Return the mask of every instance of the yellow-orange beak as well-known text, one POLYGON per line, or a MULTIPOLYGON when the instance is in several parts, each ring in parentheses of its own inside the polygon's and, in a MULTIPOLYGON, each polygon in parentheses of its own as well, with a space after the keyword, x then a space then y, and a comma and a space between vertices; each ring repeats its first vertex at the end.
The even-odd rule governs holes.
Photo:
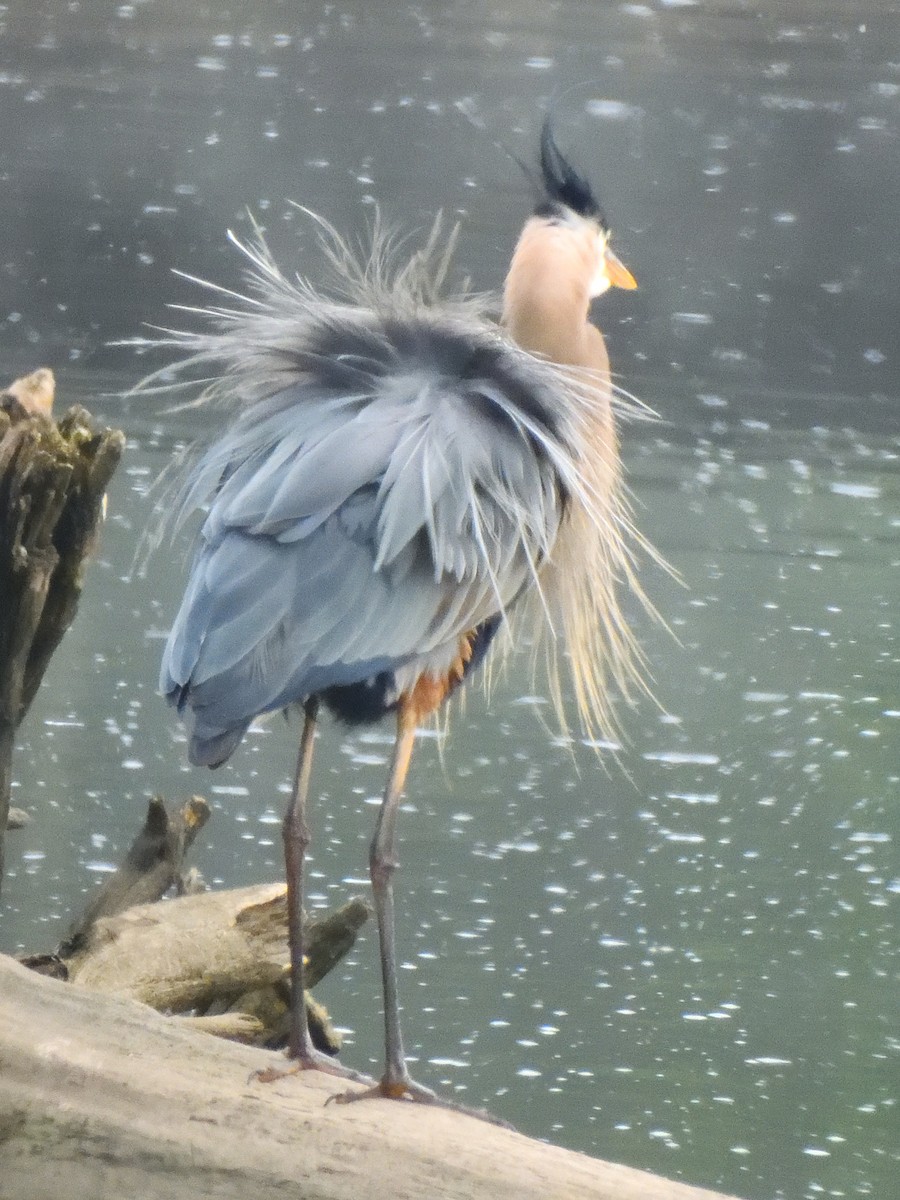
POLYGON ((615 254, 608 247, 605 252, 605 267, 606 275, 611 285, 617 287, 628 290, 636 289, 638 285, 634 276, 615 254))

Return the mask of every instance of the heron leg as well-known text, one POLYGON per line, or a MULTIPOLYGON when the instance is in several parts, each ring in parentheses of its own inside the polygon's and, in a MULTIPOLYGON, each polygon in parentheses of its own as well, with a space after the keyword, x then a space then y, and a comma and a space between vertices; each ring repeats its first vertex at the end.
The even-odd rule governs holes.
POLYGON ((301 1061, 312 1060, 316 1053, 311 1040, 306 1009, 303 916, 305 859, 311 836, 307 818, 308 794, 312 766, 318 699, 314 697, 307 701, 291 797, 284 816, 282 829, 287 885, 288 937, 290 957, 290 1024, 287 1056, 301 1061))
POLYGON ((383 985, 385 1033, 385 1071, 380 1081, 362 1091, 340 1093, 329 1097, 329 1102, 344 1104, 372 1098, 388 1098, 425 1103, 463 1113, 508 1128, 508 1123, 486 1112, 446 1100, 411 1078, 406 1062, 401 1032, 397 980, 393 887, 393 876, 398 867, 396 828, 397 815, 412 754, 418 721, 418 712, 414 704, 403 698, 398 709, 398 729, 387 785, 370 850, 370 874, 378 928, 383 985))
POLYGON ((397 979, 393 877, 399 865, 396 832, 397 815, 410 763, 416 732, 416 712, 401 701, 396 742, 387 785, 370 850, 370 873, 378 928, 383 986, 385 1037, 385 1073, 381 1084, 387 1090, 406 1090, 411 1081, 406 1064, 401 1031, 397 979))
POLYGON ((370 1097, 408 1098, 433 1103, 437 1100, 435 1093, 411 1081, 406 1064, 400 1025, 396 962, 393 890, 393 875, 398 866, 396 838, 397 813, 410 762, 417 726, 417 712, 403 697, 398 710, 398 727, 388 779, 370 850, 370 875, 378 929, 383 986, 385 1034, 385 1072, 380 1082, 362 1092, 338 1094, 329 1098, 340 1104, 370 1097))
POLYGON ((319 702, 315 696, 305 704, 305 715, 291 797, 283 819, 282 833, 284 848, 287 888, 288 936, 290 959, 290 1021, 287 1054, 294 1064, 286 1070, 270 1067, 255 1073, 254 1077, 262 1082, 270 1082, 301 1070, 315 1069, 361 1082, 369 1082, 368 1077, 343 1067, 332 1058, 315 1048, 310 1033, 306 1001, 305 974, 305 941, 303 927, 304 880, 306 851, 311 839, 307 818, 307 803, 312 766, 315 731, 319 702))

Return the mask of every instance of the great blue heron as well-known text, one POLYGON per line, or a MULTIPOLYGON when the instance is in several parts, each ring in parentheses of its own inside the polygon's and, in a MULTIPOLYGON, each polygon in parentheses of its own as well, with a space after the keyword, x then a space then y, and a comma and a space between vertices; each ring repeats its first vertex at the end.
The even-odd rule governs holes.
MULTIPOLYGON (((186 591, 165 649, 160 686, 188 725, 190 761, 215 767, 228 760, 256 716, 300 703, 306 709, 295 778, 283 826, 290 920, 292 1020, 288 1051, 298 1066, 354 1076, 313 1048, 306 1020, 301 916, 309 786, 316 721, 322 704, 348 725, 396 715, 396 742, 369 858, 384 985, 386 1067, 380 1083, 362 1093, 435 1102, 434 1094, 411 1079, 404 1056, 398 1008, 392 877, 397 865, 396 817, 418 726, 474 671, 512 610, 530 610, 547 636, 548 661, 567 660, 582 721, 590 731, 608 726, 610 682, 627 689, 633 670, 633 644, 616 595, 623 582, 641 594, 633 573, 635 535, 622 483, 608 358, 603 336, 588 320, 590 301, 612 285, 633 289, 636 280, 611 250, 609 227, 586 179, 564 158, 546 122, 540 143, 540 200, 521 232, 506 278, 499 326, 481 295, 441 296, 447 264, 434 235, 426 248, 397 268, 390 238, 376 236, 372 255, 361 265, 324 221, 324 244, 341 286, 326 297, 305 280, 283 277, 260 234, 244 250, 252 261, 250 295, 210 309, 212 329, 176 338, 189 349, 188 363, 214 369, 208 396, 237 403, 237 415, 195 463, 180 495, 181 514, 208 505, 186 591)), ((551 664, 553 697, 562 694, 551 664)))

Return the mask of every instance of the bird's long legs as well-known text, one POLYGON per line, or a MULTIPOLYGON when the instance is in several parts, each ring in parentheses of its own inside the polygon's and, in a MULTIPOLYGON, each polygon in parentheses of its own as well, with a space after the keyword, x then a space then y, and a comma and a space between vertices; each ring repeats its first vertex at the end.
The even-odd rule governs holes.
POLYGON ((367 1085, 363 1091, 342 1093, 329 1098, 340 1104, 375 1097, 410 1100, 441 1106, 502 1125, 508 1124, 483 1110, 472 1109, 443 1099, 410 1077, 404 1054, 399 1013, 394 922, 393 875, 398 866, 396 828, 397 814, 414 746, 418 715, 414 704, 401 700, 398 712, 398 728, 388 780, 370 850, 370 873, 378 928, 383 982, 386 1060, 384 1075, 378 1083, 366 1076, 345 1068, 314 1048, 309 1031, 304 989, 303 886, 306 849, 311 842, 306 813, 318 703, 315 697, 307 702, 293 789, 283 824, 283 833, 288 893, 289 940, 291 961, 291 1017, 288 1056, 295 1061, 288 1069, 267 1068, 255 1076, 266 1083, 304 1069, 317 1069, 367 1085))
POLYGON ((292 791, 282 825, 287 887, 288 935, 290 959, 290 1022, 287 1054, 294 1064, 285 1070, 268 1068, 257 1073, 256 1078, 267 1083, 299 1070, 314 1069, 362 1082, 370 1082, 368 1077, 345 1068, 315 1048, 310 1035, 306 1002, 305 975, 305 941, 303 927, 303 906, 306 851, 311 839, 307 818, 307 803, 312 766, 315 731, 319 703, 317 697, 311 697, 305 705, 305 715, 292 791))

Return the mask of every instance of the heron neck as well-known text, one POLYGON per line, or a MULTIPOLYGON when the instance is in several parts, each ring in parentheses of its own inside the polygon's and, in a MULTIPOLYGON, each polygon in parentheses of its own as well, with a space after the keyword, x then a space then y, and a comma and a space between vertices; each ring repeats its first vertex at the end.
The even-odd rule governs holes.
POLYGON ((593 335, 598 332, 587 322, 590 302, 589 287, 594 267, 587 248, 567 230, 533 218, 526 225, 516 246, 505 283, 502 321, 512 338, 523 348, 563 365, 597 367, 593 335))

